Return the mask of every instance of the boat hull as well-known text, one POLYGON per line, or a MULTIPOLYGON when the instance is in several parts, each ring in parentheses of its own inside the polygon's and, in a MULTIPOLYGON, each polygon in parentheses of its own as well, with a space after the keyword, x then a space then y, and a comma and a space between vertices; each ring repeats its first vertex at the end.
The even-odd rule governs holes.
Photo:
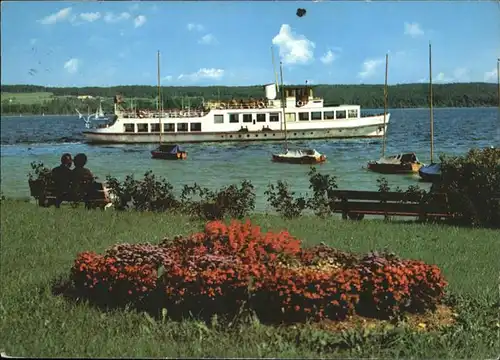
POLYGON ((391 164, 379 163, 368 163, 368 169, 374 172, 385 174, 409 174, 418 173, 420 168, 422 167, 422 164, 418 163, 391 164))
MULTIPOLYGON (((176 143, 230 142, 271 141, 281 141, 285 140, 285 131, 276 130, 274 131, 225 132, 199 132, 173 133, 163 132, 161 135, 162 141, 176 143)), ((353 138, 374 138, 383 136, 383 125, 376 124, 353 127, 318 129, 291 130, 287 131, 287 136, 288 140, 340 139, 353 138)), ((102 132, 90 130, 82 132, 87 142, 94 143, 157 143, 160 135, 158 132, 142 133, 120 133, 102 132)))
POLYGON ((187 158, 187 153, 183 152, 175 153, 167 153, 159 151, 154 151, 154 149, 151 153, 153 159, 170 160, 183 160, 187 158))
POLYGON ((276 155, 272 154, 272 161, 277 162, 283 163, 298 164, 316 164, 321 163, 326 161, 326 156, 322 155, 318 158, 310 156, 296 157, 291 157, 276 155))

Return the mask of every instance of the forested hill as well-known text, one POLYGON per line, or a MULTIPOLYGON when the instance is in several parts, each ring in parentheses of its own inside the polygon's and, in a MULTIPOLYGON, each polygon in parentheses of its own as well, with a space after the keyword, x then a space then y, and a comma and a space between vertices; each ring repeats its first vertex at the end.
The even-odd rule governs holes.
MULTIPOLYGON (((121 94, 126 100, 135 99, 135 104, 145 106, 154 104, 153 100, 157 95, 157 87, 136 85, 128 86, 100 87, 47 87, 32 85, 2 85, 2 107, 4 111, 9 100, 24 93, 40 93, 53 94, 50 98, 43 99, 43 103, 48 106, 51 101, 63 102, 77 96, 85 95, 94 97, 110 98, 117 94, 121 94)), ((457 107, 498 106, 497 84, 491 83, 456 83, 454 84, 437 84, 433 85, 434 107, 457 107)), ((206 101, 212 99, 249 98, 247 97, 259 98, 264 97, 264 90, 262 85, 256 86, 240 86, 236 87, 220 86, 208 86, 162 87, 162 96, 166 107, 178 107, 183 97, 197 97, 202 98, 206 101)), ((365 108, 383 108, 383 85, 313 85, 315 95, 323 97, 327 104, 358 104, 365 108)), ((429 87, 427 83, 390 85, 388 90, 389 108, 424 107, 428 106, 428 99, 429 87)), ((196 101, 191 101, 191 106, 195 105, 196 101)), ((13 105, 11 100, 9 105, 13 105)))

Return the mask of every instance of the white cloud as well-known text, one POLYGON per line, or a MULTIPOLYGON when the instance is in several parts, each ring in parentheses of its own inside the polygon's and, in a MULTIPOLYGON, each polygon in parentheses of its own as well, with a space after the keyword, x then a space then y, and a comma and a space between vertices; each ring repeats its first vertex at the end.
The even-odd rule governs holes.
POLYGON ((77 72, 81 63, 79 59, 75 58, 73 58, 64 63, 64 68, 68 73, 73 74, 77 72))
POLYGON ((162 80, 164 81, 168 81, 168 82, 173 80, 173 77, 170 75, 165 76, 162 80))
POLYGON ((188 23, 187 25, 187 29, 190 31, 200 31, 200 32, 204 30, 204 26, 200 24, 192 23, 188 23))
POLYGON ((371 77, 375 74, 381 65, 384 64, 385 60, 381 58, 377 59, 369 59, 365 60, 362 66, 362 71, 359 72, 358 75, 359 78, 364 79, 371 77))
POLYGON ((179 80, 183 79, 187 79, 192 81, 208 79, 221 79, 224 75, 224 70, 222 69, 208 68, 202 68, 197 71, 197 72, 190 74, 182 74, 178 76, 179 80))
POLYGON ((497 81, 498 74, 496 68, 495 68, 492 70, 484 73, 484 81, 486 82, 497 81))
POLYGON ((199 43, 202 44, 206 45, 215 44, 217 41, 215 37, 211 34, 205 34, 199 41, 199 43))
POLYGON ((330 50, 328 50, 320 59, 321 62, 326 65, 330 64, 336 59, 336 55, 330 50))
POLYGON ((123 12, 117 15, 111 12, 107 12, 105 16, 104 17, 104 21, 108 23, 116 23, 124 20, 128 20, 131 16, 128 12, 123 12))
POLYGON ((436 76, 434 80, 436 83, 439 82, 444 83, 448 83, 453 81, 453 78, 449 77, 446 76, 444 72, 439 72, 437 76, 436 76))
POLYGON ((47 16, 40 20, 39 21, 41 24, 46 25, 51 25, 61 21, 68 20, 68 19, 71 14, 71 7, 67 7, 67 8, 62 9, 56 13, 47 16))
POLYGON ((101 18, 101 16, 100 12, 91 12, 87 13, 80 13, 80 15, 79 15, 82 20, 89 22, 93 22, 101 18))
POLYGON ((407 35, 408 35, 414 38, 420 36, 421 36, 425 33, 424 32, 419 23, 413 22, 415 23, 411 23, 405 22, 404 25, 404 34, 407 35))
POLYGON ((311 41, 302 35, 296 35, 288 24, 283 24, 280 29, 279 33, 272 39, 272 44, 278 45, 280 56, 284 64, 305 64, 314 59, 314 53, 315 43, 311 41))
POLYGON ((142 15, 138 15, 134 20, 134 27, 137 28, 142 26, 147 20, 146 16, 142 15))

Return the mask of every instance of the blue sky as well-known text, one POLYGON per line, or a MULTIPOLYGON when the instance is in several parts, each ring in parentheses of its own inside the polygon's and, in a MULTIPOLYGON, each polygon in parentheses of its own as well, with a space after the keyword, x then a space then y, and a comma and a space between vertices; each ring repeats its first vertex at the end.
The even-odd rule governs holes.
POLYGON ((277 63, 280 58, 284 64, 285 83, 321 83, 338 84, 383 83, 385 55, 389 51, 389 84, 428 81, 428 42, 432 41, 433 59, 433 81, 438 82, 497 81, 496 60, 500 55, 500 1, 387 2, 383 1, 251 2, 147 2, 143 1, 83 2, 2 2, 1 45, 2 84, 37 84, 49 86, 102 86, 135 84, 156 85, 156 51, 160 49, 162 85, 244 85, 270 83, 274 80, 270 49, 273 43, 277 63), (304 7, 308 13, 301 19, 295 15, 297 7, 304 7))

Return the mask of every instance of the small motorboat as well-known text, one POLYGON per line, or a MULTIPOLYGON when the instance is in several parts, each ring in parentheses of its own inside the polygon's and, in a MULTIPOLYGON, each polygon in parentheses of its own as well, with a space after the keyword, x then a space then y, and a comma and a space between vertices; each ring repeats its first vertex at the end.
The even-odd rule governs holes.
POLYGON ((272 154, 272 161, 277 162, 289 163, 296 164, 314 164, 321 163, 326 161, 326 156, 318 152, 314 149, 302 149, 298 150, 288 150, 284 153, 280 154, 272 154))
POLYGON ((368 163, 368 169, 375 172, 385 174, 406 174, 417 173, 423 165, 417 158, 416 153, 406 153, 387 157, 383 157, 376 161, 372 161, 368 163))
POLYGON ((187 158, 187 152, 183 150, 180 146, 176 144, 171 145, 163 144, 158 146, 156 149, 151 151, 152 159, 175 160, 183 160, 187 158))
POLYGON ((419 176, 421 177, 421 181, 428 182, 435 182, 435 181, 440 179, 441 177, 441 164, 439 163, 430 163, 432 164, 422 166, 419 170, 419 176))

